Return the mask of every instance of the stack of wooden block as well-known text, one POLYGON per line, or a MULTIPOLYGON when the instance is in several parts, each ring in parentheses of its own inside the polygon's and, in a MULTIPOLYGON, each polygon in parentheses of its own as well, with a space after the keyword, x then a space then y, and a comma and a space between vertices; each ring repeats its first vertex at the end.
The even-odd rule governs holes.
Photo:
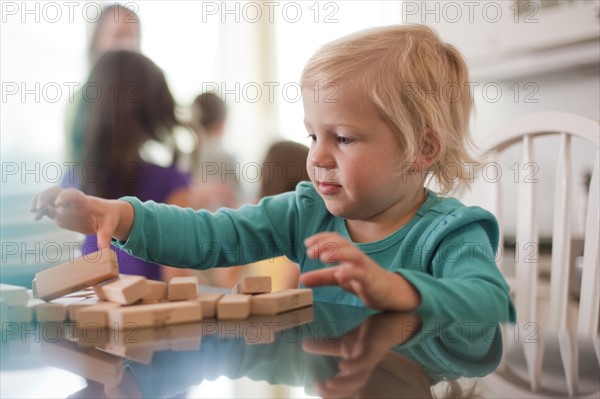
POLYGON ((290 289, 272 293, 270 276, 245 277, 235 286, 232 294, 210 293, 199 293, 197 277, 173 277, 169 283, 149 280, 141 276, 119 274, 116 254, 110 250, 104 250, 37 273, 33 285, 33 299, 29 296, 25 288, 5 285, 0 286, 0 299, 2 306, 8 308, 8 317, 4 321, 31 322, 34 318, 39 322, 61 322, 68 319, 83 327, 91 323, 100 328, 123 329, 130 327, 152 327, 199 321, 205 318, 216 317, 225 320, 247 319, 251 314, 264 315, 273 315, 312 305, 312 291, 308 289, 290 289))

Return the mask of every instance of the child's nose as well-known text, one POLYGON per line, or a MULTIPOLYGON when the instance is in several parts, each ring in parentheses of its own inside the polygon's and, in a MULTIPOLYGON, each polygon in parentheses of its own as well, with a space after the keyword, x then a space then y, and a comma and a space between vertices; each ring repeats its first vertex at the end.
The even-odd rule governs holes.
POLYGON ((310 157, 311 165, 315 167, 329 169, 335 167, 335 163, 330 151, 327 149, 326 145, 316 142, 313 146, 311 150, 310 157))

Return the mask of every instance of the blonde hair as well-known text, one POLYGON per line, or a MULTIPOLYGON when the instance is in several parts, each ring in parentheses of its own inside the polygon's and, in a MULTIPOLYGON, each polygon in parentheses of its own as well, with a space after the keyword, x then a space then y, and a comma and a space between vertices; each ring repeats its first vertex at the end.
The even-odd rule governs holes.
POLYGON ((328 43, 316 52, 307 63, 302 74, 301 88, 312 88, 315 83, 326 89, 328 85, 337 86, 341 83, 353 83, 374 104, 383 119, 396 134, 407 160, 413 161, 431 149, 431 139, 439 142, 439 153, 436 160, 428 169, 443 194, 448 193, 455 185, 468 186, 473 167, 478 162, 469 155, 469 149, 474 147, 469 134, 469 120, 473 105, 472 96, 468 86, 468 73, 465 61, 455 47, 442 41, 434 30, 422 25, 405 24, 364 30, 328 43))

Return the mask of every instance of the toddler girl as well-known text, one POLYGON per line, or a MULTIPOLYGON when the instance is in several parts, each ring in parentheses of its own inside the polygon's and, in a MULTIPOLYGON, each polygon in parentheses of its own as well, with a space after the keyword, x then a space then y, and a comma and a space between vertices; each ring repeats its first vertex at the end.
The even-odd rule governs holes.
POLYGON ((47 215, 63 227, 97 235, 101 249, 108 247, 112 237, 120 247, 139 257, 159 263, 198 268, 244 264, 283 254, 301 266, 301 285, 313 287, 315 299, 387 310, 414 311, 444 320, 477 320, 514 321, 515 316, 507 284, 494 263, 499 235, 497 222, 491 213, 477 207, 465 207, 459 201, 439 195, 423 187, 427 176, 432 176, 445 194, 456 184, 468 183, 468 124, 472 105, 465 62, 455 48, 442 42, 432 29, 418 25, 399 25, 362 31, 325 45, 308 62, 301 79, 306 128, 312 141, 306 167, 312 182, 300 183, 294 192, 264 198, 258 205, 210 212, 187 209, 126 197, 119 200, 102 200, 74 190, 42 192, 33 199, 32 210, 47 215))

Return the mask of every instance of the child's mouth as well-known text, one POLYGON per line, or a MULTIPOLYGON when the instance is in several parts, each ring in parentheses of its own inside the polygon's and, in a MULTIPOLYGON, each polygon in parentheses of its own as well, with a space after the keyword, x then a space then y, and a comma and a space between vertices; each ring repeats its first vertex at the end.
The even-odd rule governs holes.
POLYGON ((326 182, 320 182, 317 184, 317 188, 320 194, 325 195, 333 195, 337 193, 341 190, 342 186, 338 184, 326 182))

